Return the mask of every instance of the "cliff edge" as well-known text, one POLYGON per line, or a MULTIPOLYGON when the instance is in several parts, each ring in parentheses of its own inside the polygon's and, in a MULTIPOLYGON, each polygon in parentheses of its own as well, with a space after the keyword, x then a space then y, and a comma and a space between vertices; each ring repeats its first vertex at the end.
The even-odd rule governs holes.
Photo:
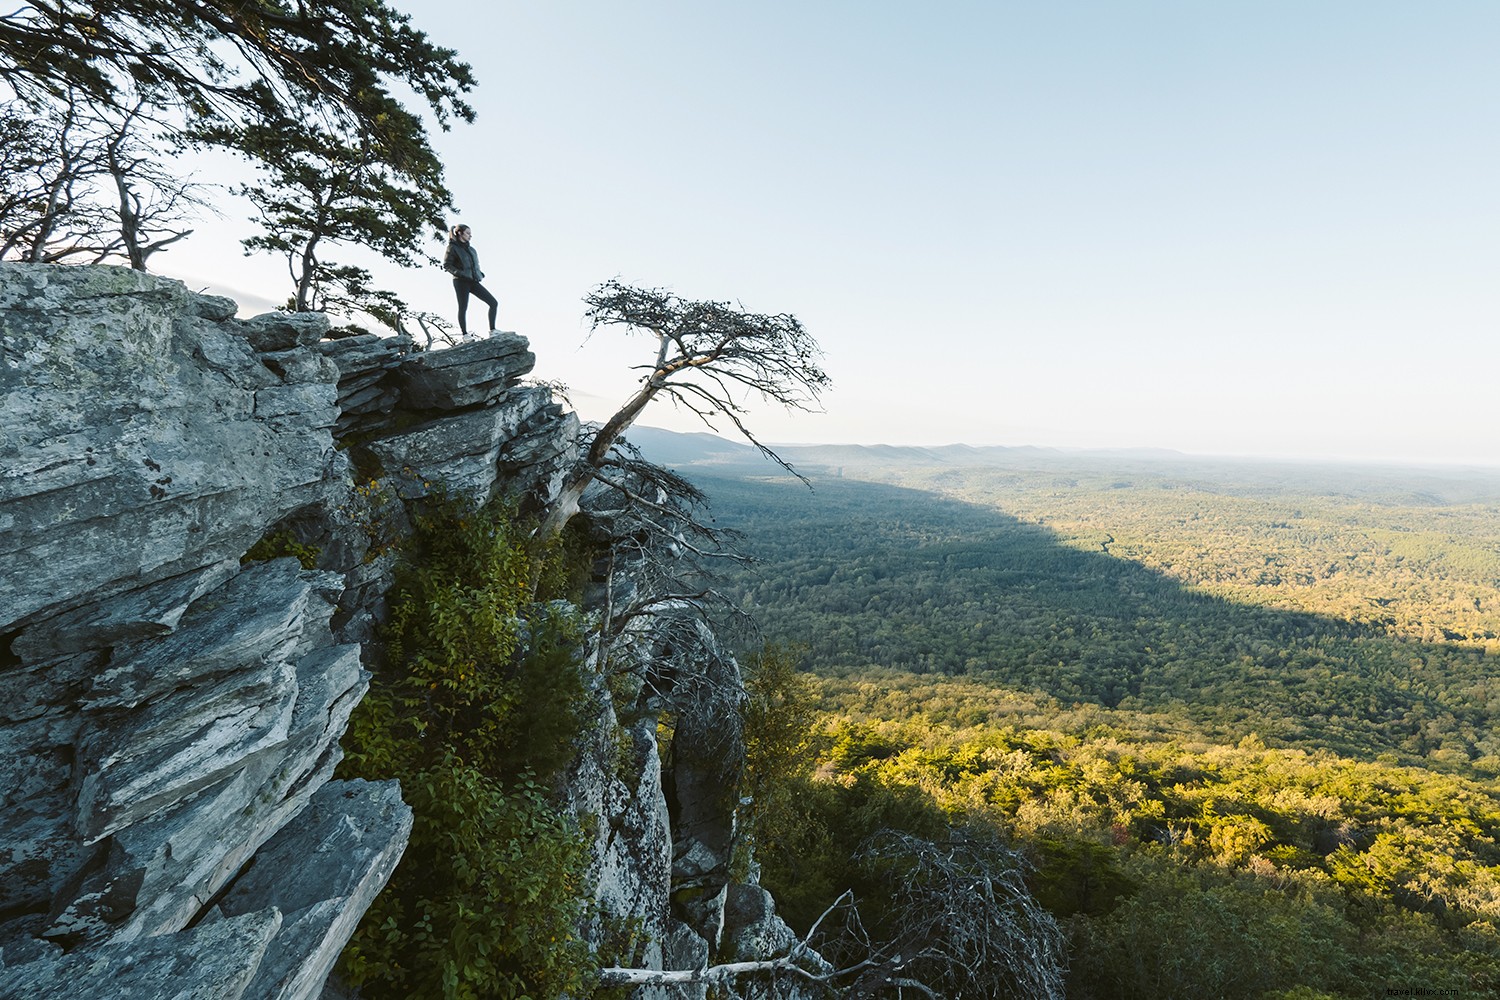
MULTIPOLYGON (((317 997, 343 945, 398 863, 413 821, 395 782, 331 781, 345 724, 368 683, 405 506, 437 489, 482 501, 502 493, 544 506, 578 456, 579 422, 542 387, 522 383, 535 361, 525 338, 506 334, 426 354, 397 337, 330 337, 325 316, 279 313, 238 320, 232 300, 190 293, 181 283, 119 268, 0 264, 0 899, 0 998, 317 997), (241 559, 273 535, 300 558, 241 559)), ((723 947, 788 936, 757 887, 729 884, 735 802, 722 780, 737 764, 715 748, 712 712, 679 721, 682 766, 662 766, 648 692, 612 692, 601 677, 592 690, 592 724, 564 788, 575 814, 593 819, 593 910, 641 930, 636 960, 647 968, 698 968, 723 947), (761 901, 756 907, 725 905, 739 896, 761 901)), ((646 620, 631 627, 620 648, 652 671, 667 632, 692 625, 646 620)), ((706 632, 699 644, 737 686, 733 661, 706 632)), ((599 510, 591 527, 607 536, 616 512, 599 510)), ((625 572, 609 588, 633 587, 625 572)))

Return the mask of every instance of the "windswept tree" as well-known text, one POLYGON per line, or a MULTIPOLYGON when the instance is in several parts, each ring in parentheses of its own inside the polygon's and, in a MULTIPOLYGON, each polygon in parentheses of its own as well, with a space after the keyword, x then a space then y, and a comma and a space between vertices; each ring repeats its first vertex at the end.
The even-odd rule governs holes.
POLYGON ((79 153, 77 112, 71 102, 60 104, 53 115, 37 116, 19 102, 11 101, 0 107, 0 258, 35 263, 51 263, 69 256, 72 243, 66 231, 95 171, 82 161, 79 153))
POLYGON ((695 415, 714 431, 721 417, 766 456, 797 475, 790 465, 762 443, 745 423, 748 399, 806 411, 816 410, 821 394, 832 382, 821 367, 821 350, 796 317, 789 314, 756 314, 724 302, 685 300, 666 290, 634 288, 611 279, 586 296, 586 313, 595 329, 608 325, 655 338, 655 359, 636 368, 643 372, 640 388, 595 433, 584 456, 559 493, 538 532, 557 535, 577 512, 584 492, 606 466, 615 444, 653 400, 664 396, 695 415))
POLYGON ((145 271, 150 257, 189 236, 193 230, 186 223, 202 211, 212 211, 206 197, 207 186, 173 173, 162 165, 143 131, 151 120, 148 104, 141 100, 116 114, 101 116, 108 126, 101 133, 100 158, 114 198, 113 212, 100 221, 100 230, 109 221, 119 240, 110 239, 108 254, 124 258, 132 269, 145 271))
POLYGON ((294 111, 315 107, 351 116, 376 129, 393 81, 417 93, 445 128, 453 116, 471 122, 474 111, 461 97, 475 85, 469 66, 410 26, 410 18, 382 0, 130 0, 29 0, 0 15, 0 82, 28 103, 45 103, 75 88, 104 106, 124 107, 142 95, 164 108, 176 108, 198 123, 208 120, 230 128, 240 122, 287 118, 294 111))
MULTIPOLYGON (((442 165, 426 141, 419 119, 392 101, 378 130, 365 129, 358 121, 320 121, 314 116, 297 121, 265 120, 242 129, 242 151, 258 165, 260 179, 238 189, 255 207, 264 232, 243 241, 247 251, 266 250, 285 258, 294 290, 291 300, 293 311, 359 311, 399 317, 407 308, 393 293, 376 288, 367 267, 334 261, 331 256, 340 247, 362 247, 397 265, 411 267, 431 259, 421 249, 426 237, 440 233, 441 220, 451 208, 452 197, 444 184, 442 165)), ((212 132, 228 143, 235 136, 212 132)))
MULTIPOLYGON (((93 110, 141 119, 149 107, 153 125, 172 137, 162 146, 175 152, 178 142, 225 147, 264 163, 266 197, 260 202, 270 248, 295 247, 290 255, 308 263, 297 268, 297 302, 304 309, 315 299, 353 298, 399 314, 401 305, 371 288, 369 275, 358 268, 324 263, 316 248, 333 226, 353 224, 353 240, 371 236, 380 254, 403 264, 419 253, 427 222, 436 223, 450 202, 422 115, 410 111, 395 94, 412 93, 442 128, 475 115, 463 97, 474 85, 472 70, 450 50, 436 45, 384 0, 111 0, 31 0, 0 16, 0 97, 9 89, 8 114, 46 118, 80 99, 93 110), (331 174, 324 185, 311 183, 305 172, 324 168, 331 174)), ((130 154, 128 175, 113 173, 120 253, 139 267, 150 250, 165 244, 146 236, 141 224, 148 209, 147 189, 160 188, 147 157, 130 154)), ((74 226, 100 225, 97 217, 54 211, 42 226, 48 237, 26 259, 54 259, 57 246, 70 246, 55 222, 66 217, 74 226)), ((73 191, 56 184, 45 194, 55 203, 73 191)), ((23 227, 1 218, 7 232, 23 227)), ((96 243, 97 228, 85 234, 96 243)))
POLYGON ((152 143, 157 137, 150 108, 142 99, 125 108, 100 107, 80 91, 70 90, 46 107, 31 108, 15 100, 0 107, 0 258, 36 263, 126 261, 133 269, 146 270, 148 258, 191 234, 188 222, 206 207, 205 186, 162 167, 152 143))

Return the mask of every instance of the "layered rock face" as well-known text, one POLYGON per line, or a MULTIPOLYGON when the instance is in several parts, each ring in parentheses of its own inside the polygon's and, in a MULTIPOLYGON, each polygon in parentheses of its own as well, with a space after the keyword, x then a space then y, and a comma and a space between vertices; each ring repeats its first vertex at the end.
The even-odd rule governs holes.
POLYGON ((485 499, 502 484, 545 493, 572 462, 577 423, 540 390, 517 384, 534 361, 521 337, 494 338, 430 357, 410 354, 404 342, 373 337, 327 340, 324 316, 276 314, 236 321, 234 303, 128 270, 0 264, 0 860, 0 997, 314 997, 346 939, 400 857, 412 819, 394 783, 330 782, 342 731, 369 678, 362 663, 392 562, 372 530, 374 494, 416 496, 435 483, 485 499), (277 525, 317 558, 312 571, 290 558, 240 564, 249 547, 277 525), (338 445, 363 438, 362 469, 338 445))
MULTIPOLYGON (((398 338, 330 338, 323 316, 275 314, 239 321, 233 301, 190 293, 179 283, 117 268, 0 264, 0 997, 300 998, 317 996, 343 944, 398 862, 412 823, 395 783, 332 782, 344 726, 366 688, 407 503, 438 488, 482 500, 507 492, 544 505, 577 459, 578 421, 543 388, 520 383, 535 361, 524 338, 506 334, 423 355, 398 338), (240 561, 258 541, 298 556, 240 561)), ((615 691, 595 677, 596 724, 565 789, 578 814, 595 821, 596 910, 642 931, 636 960, 645 967, 693 968, 730 943, 742 955, 750 939, 783 942, 787 933, 768 906, 728 905, 744 893, 727 883, 734 806, 718 775, 696 763, 662 770, 648 697, 615 691)), ((716 731, 712 715, 680 724, 684 745, 716 731)), ((639 657, 654 656, 651 623, 636 628, 639 657)))

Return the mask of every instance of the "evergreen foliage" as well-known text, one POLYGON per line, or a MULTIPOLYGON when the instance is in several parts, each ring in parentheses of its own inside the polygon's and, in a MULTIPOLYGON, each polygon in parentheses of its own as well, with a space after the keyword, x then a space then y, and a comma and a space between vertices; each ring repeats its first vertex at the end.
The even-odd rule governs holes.
POLYGON ((782 647, 768 646, 748 656, 740 663, 746 695, 743 705, 746 766, 741 779, 743 805, 737 815, 738 854, 741 870, 750 859, 750 845, 758 854, 781 857, 797 854, 797 841, 807 834, 801 809, 791 800, 804 789, 816 756, 810 743, 816 714, 814 686, 810 677, 798 671, 796 652, 782 647))
POLYGON ((247 252, 267 251, 285 259, 295 288, 288 307, 293 311, 367 312, 399 330, 408 306, 391 292, 375 287, 368 268, 330 259, 340 248, 361 248, 404 268, 435 260, 421 248, 426 239, 442 233, 442 221, 452 208, 452 197, 445 184, 443 165, 429 145, 420 118, 397 105, 382 115, 378 131, 358 122, 329 122, 317 114, 263 118, 250 123, 199 130, 197 137, 238 150, 258 168, 258 180, 236 190, 253 204, 263 231, 242 241, 247 252))
POLYGON ((327 247, 360 245, 403 267, 421 262, 424 238, 441 230, 451 202, 424 112, 446 130, 453 119, 472 121, 474 113, 463 97, 476 84, 469 66, 410 25, 410 17, 380 0, 305 0, 301 2, 218 0, 119 0, 106 4, 60 0, 0 14, 0 166, 0 255, 35 262, 98 261, 117 255, 143 271, 149 256, 188 235, 183 220, 202 202, 197 185, 178 178, 170 166, 187 145, 224 148, 248 157, 260 169, 260 180, 239 190, 253 201, 266 232, 245 241, 247 251, 268 250, 285 256, 295 287, 292 309, 362 310, 399 329, 408 310, 394 294, 376 287, 366 268, 327 260, 327 247), (419 103, 415 111, 396 94, 411 94, 419 103))
POLYGON ((442 123, 454 116, 471 121, 474 113, 461 96, 475 85, 470 68, 410 26, 410 18, 379 0, 305 0, 294 5, 273 0, 114 0, 107 4, 67 0, 26 5, 0 16, 0 82, 22 98, 36 103, 75 87, 103 106, 120 106, 136 90, 202 118, 231 124, 246 117, 278 117, 290 110, 311 106, 376 126, 391 107, 390 85, 397 82, 418 95, 442 123))

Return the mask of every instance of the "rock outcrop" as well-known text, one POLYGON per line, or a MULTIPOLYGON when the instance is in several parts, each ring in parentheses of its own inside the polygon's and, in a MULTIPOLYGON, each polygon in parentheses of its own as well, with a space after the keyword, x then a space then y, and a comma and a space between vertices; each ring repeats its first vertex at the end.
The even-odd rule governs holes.
MULTIPOLYGON (((117 268, 0 264, 0 916, 0 997, 317 997, 342 945, 399 860, 412 823, 395 783, 332 782, 344 726, 365 689, 408 502, 441 490, 483 500, 505 493, 544 505, 577 459, 578 421, 543 388, 520 383, 535 362, 525 338, 505 334, 432 353, 414 353, 408 340, 367 335, 332 339, 323 316, 274 314, 239 321, 233 301, 190 293, 179 283, 117 268)), ((722 947, 787 941, 768 901, 751 894, 755 919, 746 924, 728 873, 735 804, 723 781, 734 761, 712 763, 717 706, 683 718, 679 763, 662 770, 651 691, 671 688, 651 622, 631 627, 638 683, 594 677, 595 724, 565 788, 576 814, 594 818, 595 911, 636 934, 631 960, 649 968, 701 966, 722 947)))

